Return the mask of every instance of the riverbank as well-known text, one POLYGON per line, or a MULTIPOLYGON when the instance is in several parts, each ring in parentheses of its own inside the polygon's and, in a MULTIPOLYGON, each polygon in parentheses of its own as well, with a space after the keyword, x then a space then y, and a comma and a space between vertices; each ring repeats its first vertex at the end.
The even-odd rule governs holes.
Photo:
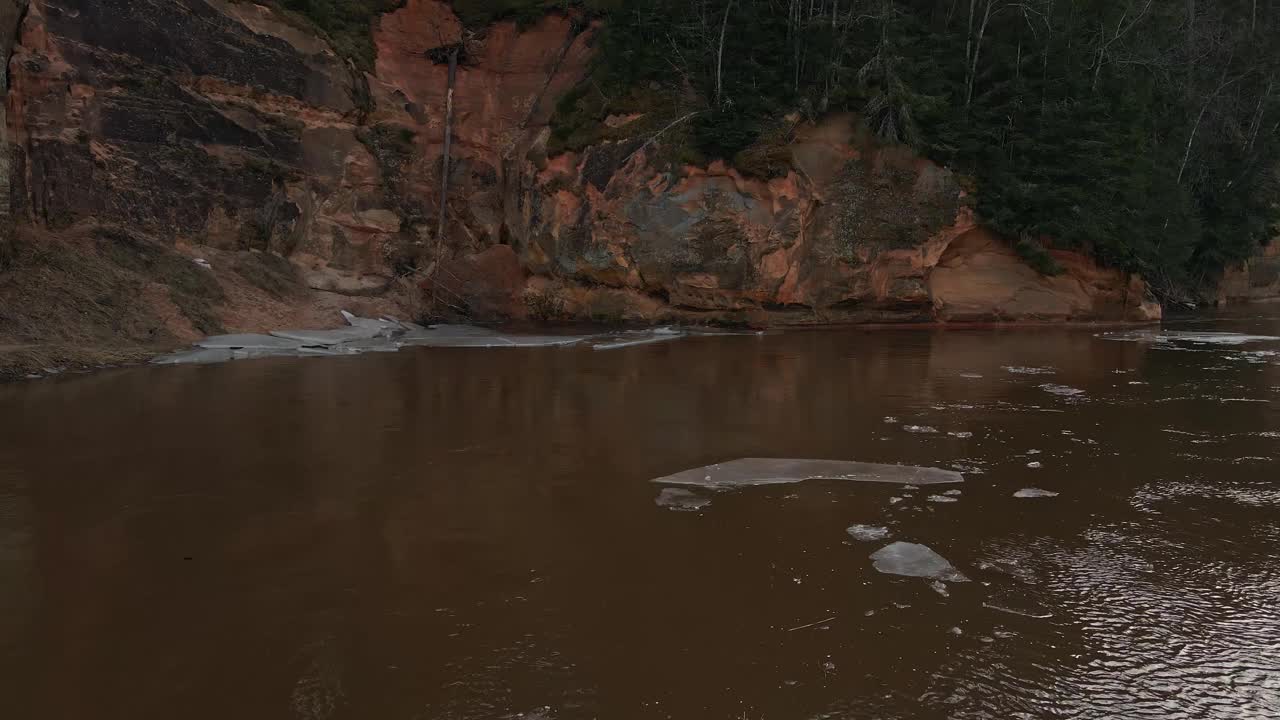
POLYGON ((809 333, 863 331, 869 334, 897 331, 947 331, 963 333, 989 331, 1037 331, 1049 329, 1087 329, 1100 331, 1158 325, 1160 321, 1060 321, 875 323, 815 325, 763 328, 717 325, 651 326, 633 324, 625 325, 521 323, 490 326, 448 324, 425 327, 413 323, 354 318, 362 324, 380 323, 378 331, 351 336, 352 325, 281 330, 276 328, 198 339, 193 342, 174 341, 147 345, 122 345, 78 346, 63 344, 0 344, 0 383, 48 378, 151 363, 170 364, 206 364, 226 361, 288 356, 299 357, 348 356, 372 352, 391 352, 410 347, 559 347, 581 345, 599 350, 629 347, 685 337, 713 334, 763 334, 767 332, 800 332, 809 333))

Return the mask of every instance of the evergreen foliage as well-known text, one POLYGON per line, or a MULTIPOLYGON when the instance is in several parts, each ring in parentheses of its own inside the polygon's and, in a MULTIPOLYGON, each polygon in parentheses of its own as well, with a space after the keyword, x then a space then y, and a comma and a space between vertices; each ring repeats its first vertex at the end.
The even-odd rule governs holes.
POLYGON ((779 119, 794 112, 810 119, 830 110, 858 112, 881 141, 905 144, 973 178, 981 219, 1017 241, 1018 252, 1044 273, 1056 272, 1045 245, 1092 250, 1104 263, 1145 274, 1163 295, 1184 298, 1214 279, 1225 266, 1249 256, 1275 232, 1280 158, 1280 5, 1249 0, 1200 0, 1188 3, 1129 0, 634 0, 610 13, 593 77, 563 102, 554 124, 554 138, 570 149, 598 139, 602 121, 610 114, 658 111, 666 122, 693 112, 685 155, 739 161, 741 169, 770 168, 752 148, 777 131, 779 119), (665 106, 643 101, 654 94, 669 99, 665 106))

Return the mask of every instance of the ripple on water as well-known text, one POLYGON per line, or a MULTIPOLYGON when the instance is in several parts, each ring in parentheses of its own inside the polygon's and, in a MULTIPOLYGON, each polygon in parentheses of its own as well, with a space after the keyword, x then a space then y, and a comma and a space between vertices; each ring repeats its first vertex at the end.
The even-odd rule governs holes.
MULTIPOLYGON (((1038 537, 1022 545, 1006 542, 995 550, 1003 567, 1017 568, 1025 586, 1010 592, 996 576, 988 606, 1038 608, 1034 618, 993 611, 993 623, 1039 628, 1036 642, 978 642, 962 648, 935 678, 923 701, 949 702, 951 717, 1019 717, 1128 718, 1170 720, 1218 720, 1280 717, 1280 571, 1270 550, 1255 544, 1205 547, 1203 530, 1185 530, 1185 516, 1087 529, 1077 543, 1038 537)), ((1175 496, 1180 486, 1161 486, 1175 496)), ((982 563, 984 571, 996 569, 991 563, 982 563)), ((999 626, 988 633, 998 639, 999 626)))

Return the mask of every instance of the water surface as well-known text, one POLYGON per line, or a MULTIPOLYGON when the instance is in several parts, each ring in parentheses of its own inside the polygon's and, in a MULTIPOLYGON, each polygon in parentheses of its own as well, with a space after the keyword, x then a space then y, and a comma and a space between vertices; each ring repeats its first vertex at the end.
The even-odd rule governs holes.
POLYGON ((204 367, 140 368, 0 386, 0 692, 9 718, 412 719, 459 718, 1274 718, 1280 715, 1280 349, 1280 319, 1188 321, 1177 330, 1264 335, 1242 344, 1136 337, 1105 338, 1090 330, 804 332, 764 336, 700 337, 598 353, 585 349, 424 349, 353 358, 268 360, 204 367), (929 466, 964 472, 963 485, 925 488, 817 481, 716 493, 705 507, 659 504, 654 478, 738 457, 796 457, 929 466), (972 582, 948 583, 877 573, 869 555, 897 541, 929 546, 972 582), (888 530, 884 540, 857 540, 846 530, 855 524, 888 530), (1059 495, 1015 498, 1029 487, 1059 495))

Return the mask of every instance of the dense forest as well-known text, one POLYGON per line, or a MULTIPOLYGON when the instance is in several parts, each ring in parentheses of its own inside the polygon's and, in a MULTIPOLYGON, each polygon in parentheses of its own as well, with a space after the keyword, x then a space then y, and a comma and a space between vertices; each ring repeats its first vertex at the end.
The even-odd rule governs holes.
MULTIPOLYGON (((726 158, 745 172, 764 175, 784 171, 779 156, 797 122, 835 111, 855 111, 882 142, 906 144, 961 173, 971 183, 980 218, 1017 241, 1020 252, 1044 273, 1057 271, 1044 245, 1090 249, 1105 263, 1143 273, 1166 299, 1186 299, 1215 279, 1223 267, 1253 254, 1274 232, 1280 181, 1280 2, 1264 0, 454 0, 460 18, 479 33, 487 22, 506 17, 525 22, 544 12, 573 8, 604 19, 598 57, 590 77, 560 103, 554 123, 554 149, 574 149, 608 136, 607 115, 642 111, 672 157, 692 161, 726 158)), ((347 33, 397 0, 279 0, 337 34, 347 33)))

